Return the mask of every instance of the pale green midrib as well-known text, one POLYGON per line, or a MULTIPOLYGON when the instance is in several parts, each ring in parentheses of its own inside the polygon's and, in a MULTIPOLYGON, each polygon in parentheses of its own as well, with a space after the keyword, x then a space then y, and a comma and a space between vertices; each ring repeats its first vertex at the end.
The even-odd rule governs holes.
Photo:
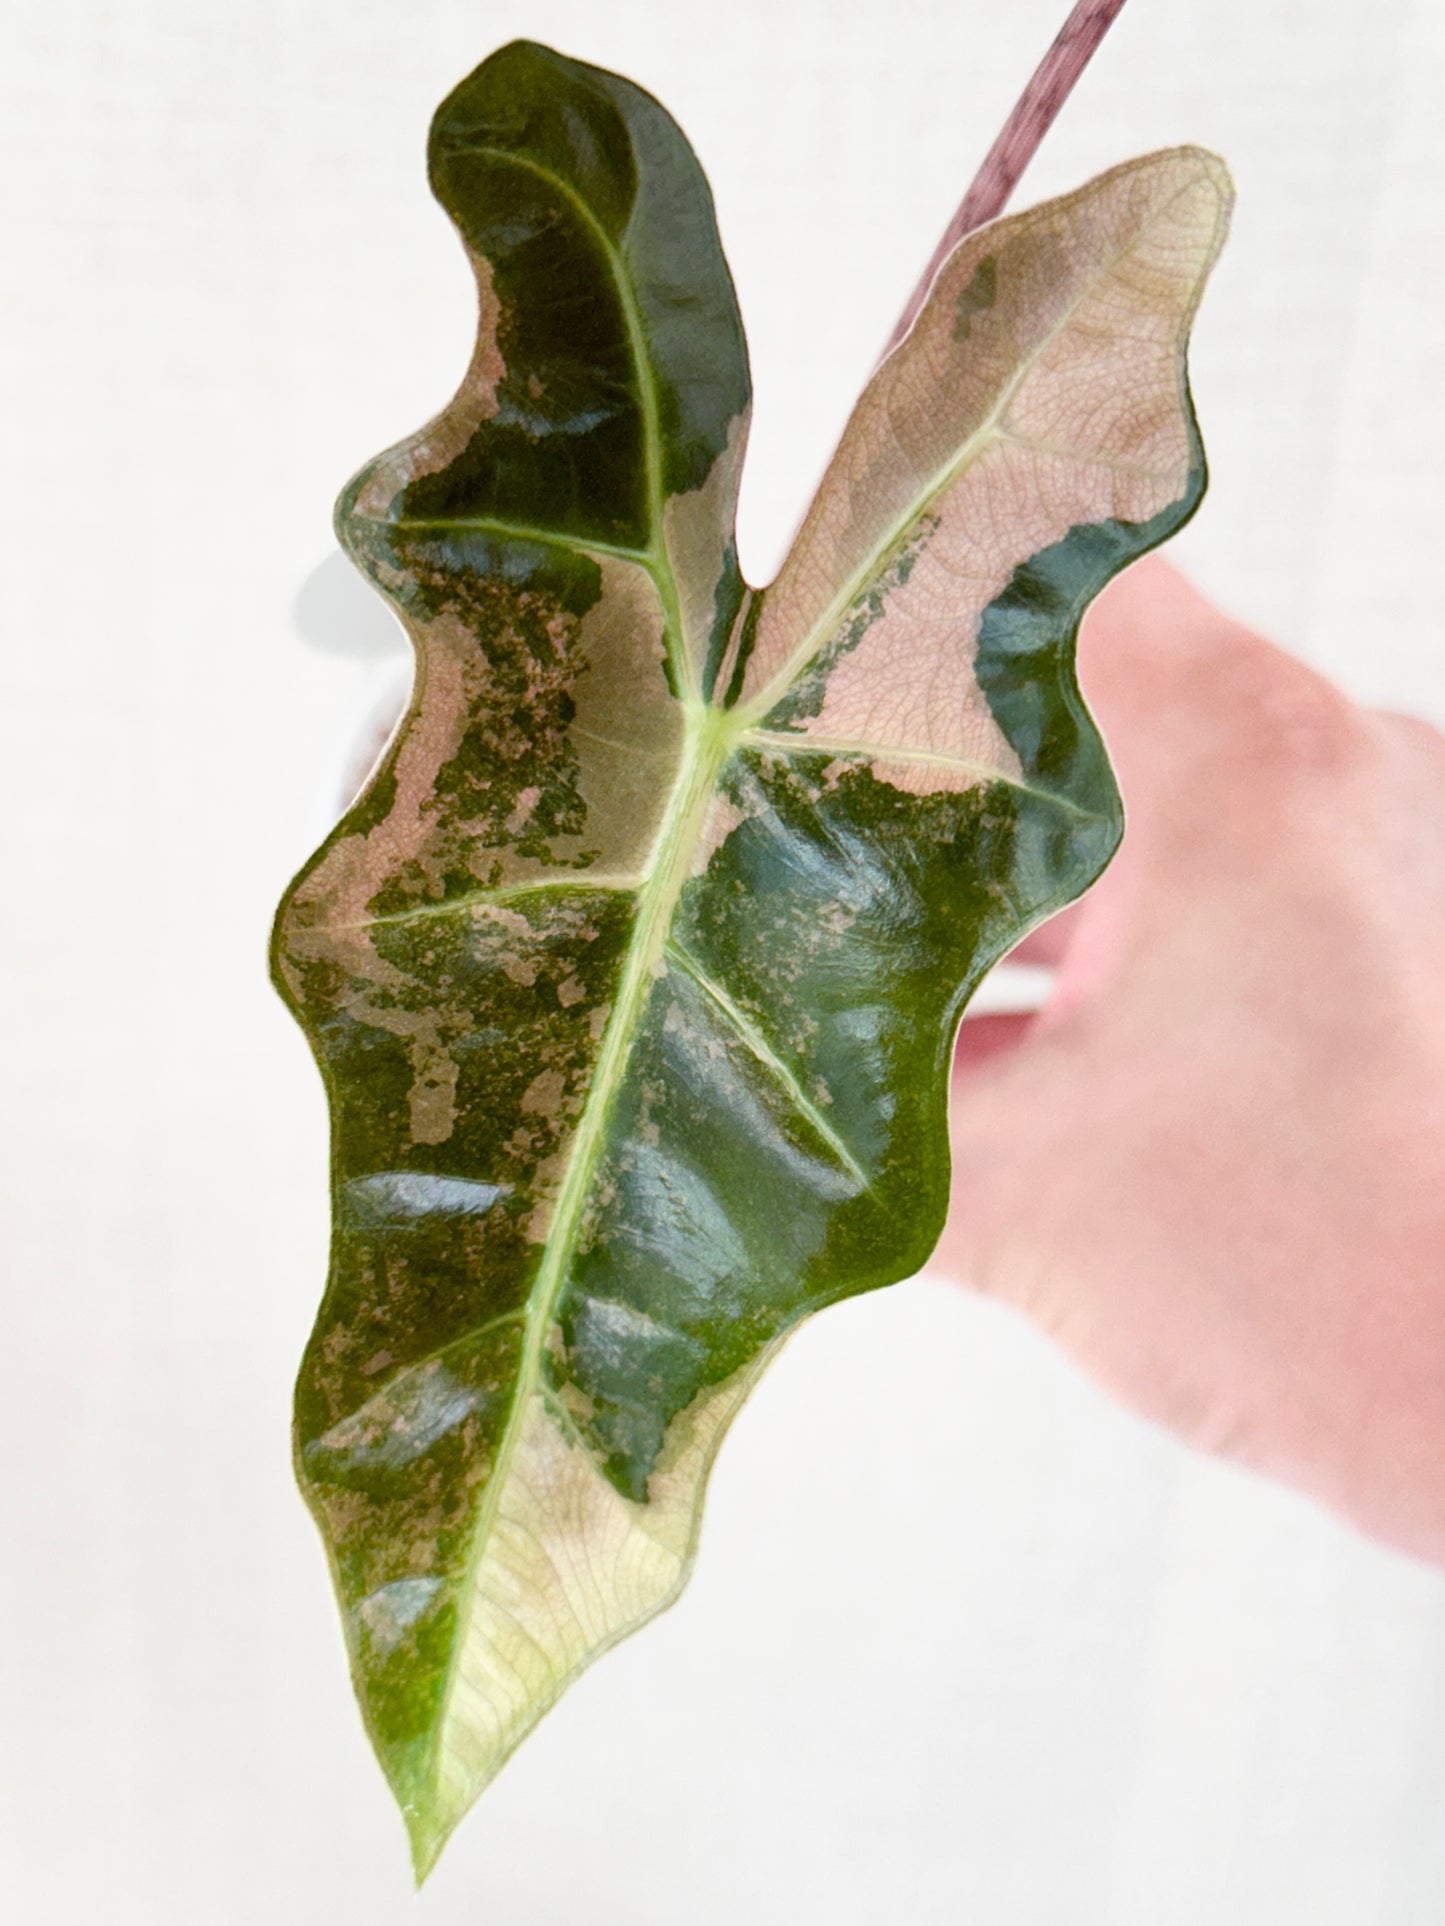
POLYGON ((756 745, 790 759, 803 754, 854 756, 879 763, 953 769, 1008 788, 1086 818, 1092 813, 1062 793, 1041 788, 994 765, 940 751, 934 751, 798 732, 753 729, 742 731, 736 744, 740 749, 756 745))
POLYGON ((472 1533, 472 1551, 460 1584, 461 1601, 427 1769, 433 1791, 457 1668, 467 1644, 480 1569, 488 1548, 530 1402, 542 1383, 541 1364, 550 1326, 575 1248, 576 1235, 617 1096, 621 1090, 637 1030, 676 904, 687 877, 704 811, 712 797, 721 766, 731 752, 735 732, 720 711, 697 711, 690 715, 680 767, 638 901, 637 918, 562 1183, 531 1292, 513 1404, 472 1533))
POLYGON ((645 332, 629 275, 609 234, 577 191, 556 172, 529 158, 489 144, 476 144, 467 150, 524 169, 551 183, 573 206, 594 235, 610 267, 623 312, 642 404, 646 487, 651 543, 644 564, 652 574, 663 606, 667 653, 682 697, 695 703, 699 693, 692 673, 675 581, 665 543, 661 423, 656 385, 645 332))
MULTIPOLYGON (((1067 311, 1039 340, 998 395, 987 417, 868 555, 806 633, 801 643, 758 695, 734 711, 745 728, 757 723, 782 698, 836 631, 843 618, 936 500, 959 480, 1000 437, 1000 425, 1022 386, 1044 354, 1064 334, 1087 297, 1112 277, 1140 240, 1148 221, 1141 221, 1126 245, 1082 283, 1067 311)), ((938 291, 936 281, 919 319, 938 291)), ((1189 316, 1186 312, 1180 325, 1186 334, 1189 316)))
POLYGON ((668 939, 663 946, 667 954, 720 1012, 751 1053, 788 1094, 798 1110, 851 1176, 867 1191, 873 1188, 853 1152, 803 1089, 791 1067, 775 1051, 764 1036, 721 987, 684 948, 668 939))

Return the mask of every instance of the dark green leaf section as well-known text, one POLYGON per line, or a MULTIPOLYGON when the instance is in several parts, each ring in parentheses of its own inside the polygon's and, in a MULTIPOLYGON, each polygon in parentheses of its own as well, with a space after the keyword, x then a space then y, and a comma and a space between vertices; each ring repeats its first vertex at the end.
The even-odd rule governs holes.
POLYGON ((745 345, 705 178, 676 124, 652 98, 628 81, 521 41, 494 55, 452 94, 435 116, 430 147, 433 188, 475 256, 487 260, 501 314, 498 343, 506 370, 496 390, 497 411, 444 471, 413 483, 404 502, 406 516, 453 519, 492 516, 647 550, 655 502, 702 486, 750 398, 745 345))
POLYGON ((991 710, 1031 782, 1039 787, 1094 799, 1096 807, 1115 790, 1104 745, 1081 700, 1074 668, 1078 628, 1089 604, 1118 572, 1175 534, 1196 511, 1208 485, 1204 454, 1192 408, 1186 403, 1192 458, 1184 496, 1145 523, 1112 520, 1073 528, 1065 538, 1021 564, 1007 590, 982 614, 974 672, 991 710))

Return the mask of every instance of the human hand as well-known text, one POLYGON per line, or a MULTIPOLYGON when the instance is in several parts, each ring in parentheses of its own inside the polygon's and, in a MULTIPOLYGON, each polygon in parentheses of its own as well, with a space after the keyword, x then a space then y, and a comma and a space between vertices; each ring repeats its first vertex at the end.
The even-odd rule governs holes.
POLYGON ((984 1017, 965 1023, 953 1082, 953 1206, 934 1265, 1023 1310, 1121 1400, 1202 1448, 1228 1455, 1311 1493, 1375 1536, 1445 1565, 1445 739, 1420 721, 1364 712, 1312 671, 1220 614, 1163 562, 1152 558, 1125 574, 1088 617, 1081 638, 1080 679, 1114 757, 1130 820, 1121 854, 1094 890, 1015 954, 1058 964, 1053 996, 1036 1019, 984 1017))

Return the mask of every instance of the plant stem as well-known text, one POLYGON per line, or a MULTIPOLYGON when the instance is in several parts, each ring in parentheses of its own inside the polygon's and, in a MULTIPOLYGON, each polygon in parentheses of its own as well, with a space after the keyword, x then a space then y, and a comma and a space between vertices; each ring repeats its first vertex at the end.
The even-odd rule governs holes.
POLYGON ((916 287, 884 352, 890 351, 910 328, 942 263, 967 233, 999 216, 1041 142, 1110 26, 1122 9, 1126 0, 1077 0, 1068 18, 1032 77, 986 157, 916 287))

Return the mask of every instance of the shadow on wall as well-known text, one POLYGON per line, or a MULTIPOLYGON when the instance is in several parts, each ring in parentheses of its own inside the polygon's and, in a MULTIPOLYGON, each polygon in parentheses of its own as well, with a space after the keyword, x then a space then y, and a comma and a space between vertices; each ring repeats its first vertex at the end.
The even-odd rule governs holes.
POLYGON ((363 787, 387 745, 406 705, 412 681, 412 653, 402 626, 378 592, 370 587, 339 548, 328 555, 307 575, 292 604, 292 623, 306 647, 353 665, 360 679, 355 700, 347 704, 347 723, 336 752, 334 770, 325 798, 325 813, 331 820, 343 813, 363 787))
POLYGON ((398 621, 379 594, 367 584, 346 556, 337 548, 309 573, 293 601, 292 621, 303 642, 319 652, 366 664, 402 659, 408 653, 406 637, 398 621))

